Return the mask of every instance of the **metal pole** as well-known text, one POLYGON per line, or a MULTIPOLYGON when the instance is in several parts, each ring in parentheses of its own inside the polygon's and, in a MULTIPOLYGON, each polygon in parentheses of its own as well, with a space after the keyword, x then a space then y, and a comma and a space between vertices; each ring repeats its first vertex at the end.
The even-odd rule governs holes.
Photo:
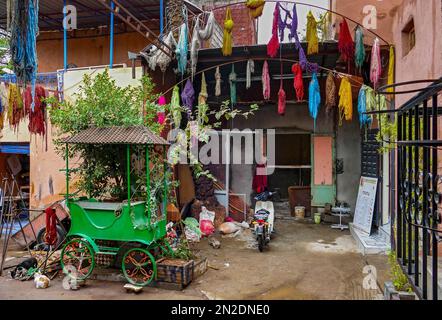
POLYGON ((110 63, 109 67, 111 70, 113 66, 114 54, 114 13, 115 5, 113 1, 111 1, 111 5, 110 22, 110 63))
POLYGON ((149 147, 150 146, 146 145, 146 189, 147 197, 146 202, 147 200, 148 221, 149 226, 150 226, 151 218, 151 213, 150 200, 151 196, 150 179, 150 162, 149 151, 149 147))
POLYGON ((64 65, 64 69, 66 72, 67 68, 67 32, 66 13, 66 0, 64 0, 64 4, 63 15, 65 24, 63 26, 63 49, 64 65))
POLYGON ((128 200, 127 198, 129 211, 130 213, 131 203, 131 188, 130 183, 131 185, 130 178, 130 173, 131 175, 130 168, 130 145, 128 144, 126 148, 126 153, 127 159, 126 157, 127 165, 127 188, 128 200))
POLYGON ((164 31, 164 0, 160 0, 160 39, 162 39, 164 31))
MULTIPOLYGON (((398 171, 397 178, 397 214, 396 218, 397 228, 397 255, 398 259, 402 259, 402 199, 402 167, 402 158, 403 160, 402 151, 402 146, 399 146, 397 151, 398 155, 397 162, 398 171)), ((398 138, 397 136, 398 141, 402 141, 402 114, 399 114, 398 117, 397 134, 398 138)))
MULTIPOLYGON (((419 177, 420 172, 419 167, 419 148, 417 144, 414 149, 414 169, 415 189, 414 193, 415 199, 414 198, 415 204, 414 221, 413 221, 416 225, 414 229, 414 264, 415 280, 415 284, 418 285, 419 283, 419 230, 417 218, 421 209, 419 203, 419 196, 416 191, 416 189, 420 188, 419 183, 420 180, 419 177)), ((414 119, 415 117, 415 131, 414 138, 417 142, 420 138, 420 126, 419 105, 416 105, 415 110, 414 119)))
MULTIPOLYGON (((438 192, 438 149, 433 147, 432 152, 432 188, 433 192, 432 203, 432 226, 434 229, 438 229, 438 207, 439 203, 435 199, 435 197, 438 192)), ((435 231, 431 231, 432 239, 432 300, 438 300, 438 242, 437 237, 435 231)), ((432 140, 438 140, 438 114, 437 110, 438 106, 438 95, 433 95, 432 116, 432 140)))
POLYGON ((66 197, 66 204, 68 203, 69 199, 69 146, 66 142, 66 151, 65 155, 66 159, 66 197))
MULTIPOLYGON (((427 220, 428 212, 428 185, 429 153, 429 149, 424 147, 423 154, 423 201, 422 224, 424 227, 422 231, 422 295, 424 300, 428 299, 427 298, 427 272, 428 274, 427 266, 428 244, 428 234, 426 229, 424 228, 428 226, 428 218, 427 220)), ((428 140, 429 135, 428 120, 428 116, 427 99, 423 103, 423 132, 424 140, 428 140)))
POLYGON ((167 159, 166 146, 164 146, 163 153, 163 162, 164 160, 163 167, 164 172, 163 176, 164 178, 163 182, 164 186, 163 195, 163 219, 166 217, 167 213, 167 197, 168 191, 166 174, 167 172, 167 159))

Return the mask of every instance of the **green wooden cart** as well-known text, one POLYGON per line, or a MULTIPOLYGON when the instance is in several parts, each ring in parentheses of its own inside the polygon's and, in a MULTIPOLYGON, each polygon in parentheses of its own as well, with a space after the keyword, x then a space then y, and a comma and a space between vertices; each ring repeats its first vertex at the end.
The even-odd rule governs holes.
POLYGON ((96 264, 96 257, 106 255, 121 258, 121 268, 126 280, 133 284, 143 286, 147 285, 156 278, 156 258, 172 251, 165 240, 167 217, 166 211, 167 199, 167 181, 164 173, 167 169, 166 161, 164 161, 162 206, 154 222, 150 206, 150 187, 146 188, 147 197, 146 201, 131 201, 131 154, 135 148, 145 150, 145 154, 146 186, 150 186, 150 161, 149 156, 154 148, 162 150, 165 159, 168 144, 163 138, 159 137, 143 126, 123 127, 90 128, 64 140, 66 147, 66 203, 70 211, 71 221, 71 226, 67 236, 67 241, 61 251, 61 261, 64 272, 78 280, 83 280, 90 276, 96 264), (89 197, 76 197, 69 193, 70 174, 76 169, 69 169, 69 148, 70 144, 109 145, 119 145, 123 147, 126 153, 127 199, 121 202, 102 202, 89 197))

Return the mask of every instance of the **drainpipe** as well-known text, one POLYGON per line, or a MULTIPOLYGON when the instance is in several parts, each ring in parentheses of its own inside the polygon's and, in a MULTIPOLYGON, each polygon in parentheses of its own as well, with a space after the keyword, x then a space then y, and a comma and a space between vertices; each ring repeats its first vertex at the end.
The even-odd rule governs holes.
POLYGON ((111 5, 110 22, 110 67, 111 70, 113 66, 114 50, 114 11, 115 5, 113 1, 111 1, 111 5))
MULTIPOLYGON (((63 49, 64 65, 64 69, 66 72, 67 68, 67 25, 63 25, 63 49)), ((63 21, 66 22, 66 0, 64 0, 63 17, 64 17, 63 21)))
POLYGON ((162 39, 164 30, 164 0, 160 0, 160 39, 162 39))

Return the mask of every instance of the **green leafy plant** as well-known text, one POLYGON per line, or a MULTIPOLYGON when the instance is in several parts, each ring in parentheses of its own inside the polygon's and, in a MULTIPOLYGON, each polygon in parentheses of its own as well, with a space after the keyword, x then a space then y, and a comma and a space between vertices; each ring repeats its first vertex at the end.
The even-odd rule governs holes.
POLYGON ((390 266, 390 275, 392 279, 391 279, 394 286, 397 291, 402 291, 411 292, 413 291, 411 286, 406 275, 404 273, 400 265, 399 264, 398 265, 396 252, 392 251, 391 250, 388 254, 388 262, 390 266))

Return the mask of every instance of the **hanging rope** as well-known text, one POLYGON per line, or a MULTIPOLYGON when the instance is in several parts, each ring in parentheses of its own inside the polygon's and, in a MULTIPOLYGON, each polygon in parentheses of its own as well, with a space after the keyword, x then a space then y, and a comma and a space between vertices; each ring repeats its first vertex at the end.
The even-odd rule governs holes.
POLYGON ((374 41, 374 44, 372 48, 371 58, 370 75, 370 80, 375 88, 376 88, 380 78, 382 71, 379 40, 377 37, 374 41))
MULTIPOLYGON (((387 85, 392 85, 394 82, 395 61, 395 57, 394 46, 390 45, 389 59, 388 74, 387 85)), ((387 92, 393 92, 393 88, 392 87, 387 89, 387 92)))
POLYGON ((364 36, 363 31, 361 26, 357 26, 355 33, 355 48, 356 46, 355 53, 355 64, 357 68, 361 69, 364 63, 366 54, 365 50, 364 41, 364 36))
POLYGON ((201 88, 198 99, 198 105, 202 105, 207 103, 208 94, 207 89, 207 85, 205 77, 205 73, 204 72, 202 73, 201 88))
POLYGON ((302 69, 300 65, 296 63, 292 65, 292 72, 294 75, 294 86, 296 94, 297 100, 301 102, 304 98, 304 91, 303 74, 302 69))
POLYGON ((178 64, 178 70, 181 74, 183 76, 186 72, 187 67, 188 51, 187 27, 187 22, 185 22, 181 25, 180 30, 180 34, 177 46, 176 52, 176 56, 178 64))
POLYGON ((313 73, 312 76, 309 87, 309 112, 311 116, 314 120, 314 132, 316 129, 316 120, 319 112, 320 102, 321 104, 320 88, 317 76, 317 73, 313 73))
POLYGON ((232 41, 233 43, 232 37, 232 33, 234 26, 234 22, 232 18, 231 11, 230 7, 228 7, 226 11, 226 15, 224 23, 223 43, 222 50, 223 56, 230 56, 232 53, 232 41))
POLYGON ((352 60, 354 56, 354 54, 355 47, 348 25, 346 20, 345 18, 341 21, 340 25, 340 29, 338 45, 339 50, 341 54, 342 59, 344 62, 348 62, 352 60))
POLYGON ((251 17, 255 19, 261 16, 262 15, 265 4, 265 0, 247 0, 246 5, 246 6, 249 10, 251 17))
POLYGON ((246 89, 249 89, 251 86, 251 74, 255 72, 255 68, 254 61, 251 59, 250 58, 247 62, 246 71, 246 89))
POLYGON ((310 55, 315 54, 319 52, 319 43, 317 31, 317 22, 313 15, 313 14, 310 10, 307 16, 307 24, 306 39, 308 43, 308 46, 307 55, 310 55))
POLYGON ((365 114, 367 111, 367 89, 369 89, 369 87, 365 85, 363 85, 360 90, 359 92, 358 99, 358 105, 359 119, 361 128, 366 125, 370 125, 372 121, 371 117, 365 114))
POLYGON ((165 96, 160 96, 158 101, 158 105, 159 107, 157 113, 157 122, 161 125, 163 125, 165 123, 166 117, 165 110, 164 106, 166 105, 166 100, 165 96))
POLYGON ((340 98, 338 108, 339 106, 339 125, 342 126, 342 122, 344 118, 347 122, 352 120, 353 110, 352 91, 351 84, 348 78, 347 77, 343 77, 341 81, 341 83, 339 93, 340 98))
POLYGON ((202 31, 201 29, 200 22, 200 14, 196 19, 194 28, 192 36, 190 54, 191 62, 192 80, 193 80, 196 69, 198 58, 198 51, 202 46, 202 42, 208 40, 212 37, 215 23, 215 17, 213 12, 210 12, 209 15, 206 26, 202 31))
POLYGON ((326 114, 330 115, 332 111, 336 106, 336 96, 337 90, 334 77, 333 72, 329 71, 326 81, 326 88, 325 92, 326 96, 325 104, 326 110, 326 114))
POLYGON ((180 128, 181 122, 181 117, 182 119, 181 112, 180 99, 179 90, 179 86, 175 85, 173 90, 170 107, 172 116, 174 122, 175 128, 180 128))
POLYGON ((278 36, 278 32, 279 12, 279 3, 277 3, 274 10, 273 17, 272 32, 272 36, 270 40, 267 45, 267 54, 272 58, 276 57, 279 49, 280 44, 278 36))
POLYGON ((235 72, 234 68, 234 64, 232 64, 232 70, 229 76, 230 91, 231 105, 234 106, 237 102, 237 94, 236 87, 237 75, 235 72))
POLYGON ((267 61, 264 61, 262 72, 262 79, 263 93, 263 97, 265 100, 269 100, 270 98, 271 91, 270 84, 270 78, 268 65, 267 61))
POLYGON ((215 96, 217 96, 217 97, 221 95, 221 75, 219 67, 216 68, 215 77, 215 82, 216 80, 215 87, 215 96))
POLYGON ((192 111, 195 98, 195 93, 192 82, 190 79, 188 79, 183 90, 181 94, 181 98, 184 106, 186 110, 188 116, 188 120, 192 118, 192 111))

